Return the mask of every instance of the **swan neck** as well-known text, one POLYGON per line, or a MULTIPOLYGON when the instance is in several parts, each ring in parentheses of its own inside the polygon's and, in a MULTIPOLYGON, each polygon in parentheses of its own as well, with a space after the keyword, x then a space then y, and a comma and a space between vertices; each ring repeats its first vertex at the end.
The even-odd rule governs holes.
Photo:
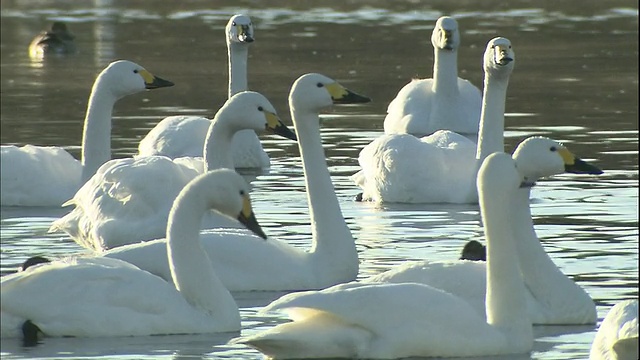
MULTIPOLYGON (((353 264, 352 259, 357 256, 353 237, 344 219, 330 176, 321 139, 319 117, 318 113, 296 110, 294 106, 290 104, 292 118, 294 122, 298 139, 298 144, 303 166, 311 222, 313 241, 311 252, 325 267, 332 266, 337 269, 343 268, 347 264, 353 264)), ((350 269, 345 275, 349 277, 354 269, 350 269)))
POLYGON ((248 90, 247 70, 248 56, 248 46, 242 44, 230 43, 228 46, 229 90, 228 97, 231 97, 237 93, 248 90))
POLYGON ((517 247, 514 238, 509 216, 511 198, 505 194, 484 194, 480 193, 480 202, 482 217, 487 245, 487 283, 486 308, 487 322, 500 330, 510 339, 514 341, 521 341, 532 338, 532 327, 527 312, 525 293, 525 287, 520 274, 517 247))
POLYGON ((207 204, 210 200, 202 194, 207 192, 205 188, 192 190, 201 190, 182 193, 177 199, 170 213, 167 228, 167 254, 173 282, 176 288, 191 305, 200 310, 220 319, 229 318, 228 312, 233 310, 237 313, 237 306, 231 295, 216 274, 210 259, 202 247, 199 237, 201 219, 208 208, 207 204))
POLYGON ((434 94, 449 96, 453 96, 459 93, 458 85, 457 58, 457 51, 452 51, 437 49, 434 50, 433 87, 434 94))
POLYGON ((574 314, 580 313, 584 315, 584 322, 595 321, 597 316, 593 302, 589 295, 578 285, 558 268, 543 247, 535 231, 530 208, 530 196, 531 188, 523 188, 518 190, 513 199, 513 210, 512 214, 513 222, 517 231, 516 235, 521 269, 526 286, 537 299, 549 310, 565 309, 574 314))
POLYGON ((111 137, 112 115, 114 105, 118 98, 105 88, 100 86, 99 79, 94 85, 88 102, 83 131, 81 155, 82 171, 82 183, 86 182, 88 179, 94 175, 100 166, 111 159, 111 137))
POLYGON ((508 78, 494 79, 487 75, 484 82, 483 98, 480 123, 476 158, 478 163, 478 167, 487 156, 495 152, 504 152, 504 123, 505 105, 508 82, 508 78))
POLYGON ((226 120, 217 116, 212 121, 205 139, 204 150, 203 149, 205 172, 217 169, 225 168, 234 169, 234 165, 232 157, 231 145, 233 136, 235 132, 228 125, 226 120))

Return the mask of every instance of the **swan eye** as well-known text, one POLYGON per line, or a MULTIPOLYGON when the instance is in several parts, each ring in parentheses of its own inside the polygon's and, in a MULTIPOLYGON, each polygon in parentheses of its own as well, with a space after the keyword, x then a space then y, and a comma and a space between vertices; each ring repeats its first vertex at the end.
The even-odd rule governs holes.
POLYGON ((553 147, 550 147, 550 151, 554 152, 558 150, 557 149, 555 146, 551 146, 553 147))
POLYGON ((232 22, 232 26, 236 26, 236 22, 234 22, 236 21, 232 22))
POLYGON ((319 82, 318 84, 317 82, 317 87, 320 88, 324 86, 323 84, 319 82))
POLYGON ((257 110, 262 112, 264 110, 262 106, 260 106, 257 108, 259 109, 257 110))
POLYGON ((133 70, 133 72, 137 74, 139 71, 140 70, 137 69, 133 70))
POLYGON ((245 195, 245 191, 244 190, 240 190, 239 193, 242 197, 243 196, 245 195))

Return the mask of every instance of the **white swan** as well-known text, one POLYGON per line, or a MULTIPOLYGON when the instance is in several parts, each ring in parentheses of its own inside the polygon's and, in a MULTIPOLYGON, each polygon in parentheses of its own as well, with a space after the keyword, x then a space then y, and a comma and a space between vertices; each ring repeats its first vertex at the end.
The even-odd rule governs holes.
MULTIPOLYGON (((510 217, 518 247, 520 266, 527 291, 526 295, 529 317, 534 324, 595 324, 597 314, 594 302, 584 290, 560 270, 545 251, 535 233, 529 205, 530 188, 521 188, 514 194, 510 217)), ((408 262, 403 265, 365 280, 370 283, 394 283, 415 282, 429 285, 453 294, 468 301, 480 315, 484 314, 486 267, 484 262, 476 261, 455 260, 434 262, 424 261, 408 262)), ((530 181, 564 172, 598 174, 603 173, 598 168, 583 161, 568 151, 565 147, 553 140, 541 137, 530 137, 521 143, 515 151, 513 157, 522 176, 530 181)))
MULTIPOLYGON (((462 135, 446 130, 441 130, 420 139, 408 134, 393 134, 380 136, 361 150, 358 161, 362 169, 351 178, 363 189, 362 199, 370 201, 414 203, 477 203, 477 192, 475 188, 475 176, 480 163, 488 154, 499 151, 504 151, 504 124, 505 102, 508 80, 514 66, 515 58, 510 41, 500 36, 488 42, 484 56, 484 70, 485 74, 479 138, 477 144, 462 135)), ((446 109, 454 112, 454 107, 446 109)))
MULTIPOLYGON (((101 166, 97 172, 75 195, 67 204, 76 205, 73 211, 52 223, 51 232, 61 230, 67 233, 81 246, 98 251, 124 245, 163 237, 173 201, 184 186, 201 172, 221 168, 234 168, 230 150, 233 134, 246 129, 255 132, 269 131, 293 139, 296 135, 280 121, 274 108, 267 98, 256 92, 245 91, 237 94, 228 99, 210 123, 205 144, 205 160, 184 157, 173 159, 163 156, 152 156, 111 160, 101 166)), ((238 223, 214 212, 207 212, 203 218, 201 228, 228 227, 239 227, 238 223)))
POLYGON ((386 359, 416 356, 443 357, 480 356, 526 353, 532 349, 533 333, 531 322, 526 315, 525 288, 519 273, 517 251, 509 221, 510 198, 521 184, 521 178, 511 157, 503 153, 495 153, 486 158, 478 174, 481 212, 487 240, 487 280, 486 320, 463 299, 430 286, 414 283, 392 284, 375 284, 353 283, 343 284, 320 291, 310 291, 285 295, 260 311, 284 311, 293 321, 253 335, 235 339, 231 342, 247 344, 274 358, 369 358, 386 359))
MULTIPOLYGON (((161 121, 141 140, 138 150, 138 156, 162 155, 174 158, 186 156, 193 157, 203 157, 203 148, 205 140, 205 135, 212 120, 203 117, 195 116, 170 116, 161 121)), ((226 40, 228 50, 229 84, 229 97, 241 91, 248 90, 247 81, 247 70, 248 50, 250 45, 254 40, 254 29, 250 18, 246 15, 238 14, 231 17, 225 28, 226 40)), ((234 135, 232 145, 233 162, 236 168, 268 168, 270 164, 270 159, 262 147, 257 135, 252 130, 243 130, 234 135)))
POLYGON ((479 125, 482 99, 480 90, 468 81, 458 77, 457 63, 458 49, 460 45, 460 35, 456 20, 446 15, 438 19, 434 28, 431 39, 434 50, 433 78, 425 79, 415 79, 403 87, 389 105, 384 122, 384 133, 389 134, 411 134, 418 137, 429 135, 438 130, 449 130, 464 134, 477 134, 479 125))
POLYGON ((200 216, 210 208, 230 217, 237 218, 258 234, 264 235, 251 211, 248 185, 241 176, 228 169, 221 169, 200 176, 187 185, 175 201, 167 228, 167 247, 173 282, 169 282, 120 260, 104 258, 82 258, 62 260, 33 266, 24 271, 1 277, 1 337, 23 337, 32 337, 40 331, 49 336, 71 336, 90 337, 220 332, 239 331, 240 317, 237 305, 214 271, 209 258, 201 249, 198 231, 200 216))
POLYGON ((129 61, 122 60, 111 63, 98 75, 93 85, 89 99, 85 118, 82 145, 82 160, 78 161, 61 147, 44 147, 29 145, 18 147, 11 145, 1 145, 0 172, 0 202, 2 206, 59 206, 72 197, 84 182, 95 173, 99 166, 111 158, 110 136, 112 111, 116 101, 126 96, 150 89, 172 86, 172 82, 154 76, 138 64, 129 61))
POLYGON ((611 308, 601 324, 597 332, 590 351, 589 360, 635 360, 639 358, 638 332, 638 299, 630 299, 619 302, 611 308))
MULTIPOLYGON (((344 219, 334 190, 321 141, 319 112, 331 105, 368 102, 369 99, 351 92, 335 81, 319 74, 306 74, 297 79, 293 85, 289 97, 289 106, 298 137, 298 142, 303 165, 311 220, 312 245, 307 251, 270 237, 267 241, 230 230, 213 229, 202 233, 203 246, 213 260, 216 271, 229 291, 319 289, 339 283, 354 280, 358 272, 358 259, 354 239, 344 219)), ((102 255, 124 260, 166 279, 169 274, 165 259, 166 253, 163 239, 138 244, 133 244, 113 249, 102 255)))

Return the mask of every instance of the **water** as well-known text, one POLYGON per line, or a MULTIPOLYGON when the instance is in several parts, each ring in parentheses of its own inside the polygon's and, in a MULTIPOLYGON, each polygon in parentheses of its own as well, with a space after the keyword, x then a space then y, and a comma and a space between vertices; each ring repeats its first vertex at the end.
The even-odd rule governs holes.
MULTIPOLYGON (((460 76, 480 86, 482 82, 481 55, 488 40, 499 35, 511 39, 517 58, 507 97, 506 147, 509 152, 526 136, 545 135, 564 142, 576 154, 606 170, 598 177, 564 175, 541 181, 533 193, 532 212, 542 244, 563 272, 575 279, 595 299, 600 320, 617 300, 638 297, 638 4, 632 1, 585 2, 573 0, 551 5, 522 0, 510 2, 506 9, 501 1, 433 1, 425 3, 411 1, 307 2, 290 5, 287 1, 254 2, 208 1, 154 2, 97 0, 80 4, 73 1, 1 1, 1 144, 62 145, 78 156, 86 101, 95 75, 114 59, 127 58, 176 83, 175 87, 131 96, 116 103, 112 136, 113 157, 132 156, 141 137, 162 117, 181 113, 212 116, 227 96, 227 70, 223 28, 231 14, 243 12, 253 17, 257 39, 250 49, 249 87, 265 94, 290 125, 285 96, 296 77, 309 71, 326 74, 374 100, 369 106, 335 108, 324 118, 323 139, 332 176, 344 216, 356 239, 361 262, 359 278, 368 277, 408 260, 456 258, 463 243, 482 236, 477 205, 380 205, 352 202, 357 190, 348 177, 358 170, 357 157, 360 149, 380 134, 387 104, 411 77, 431 77, 432 67, 431 29, 437 18, 445 13, 457 17, 463 36, 459 59, 460 76), (31 61, 26 53, 30 38, 54 20, 66 20, 74 33, 81 53, 70 57, 31 61)), ((246 347, 225 345, 234 334, 215 335, 134 337, 114 339, 46 339, 36 348, 22 348, 16 340, 2 340, 2 358, 94 358, 139 359, 226 358, 259 359, 262 355, 246 347)), ((304 248, 308 247, 310 232, 303 176, 298 150, 295 143, 264 135, 264 146, 273 160, 270 173, 256 178, 252 195, 256 214, 268 234, 304 248)), ((1 208, 1 273, 13 272, 23 260, 33 255, 64 256, 86 252, 65 236, 46 233, 50 223, 65 214, 62 208, 1 208)), ((594 336, 596 326, 536 327, 535 351, 519 358, 550 359, 585 359, 594 336)), ((258 310, 281 293, 237 293, 245 335, 285 321, 283 317, 256 315, 258 310)))

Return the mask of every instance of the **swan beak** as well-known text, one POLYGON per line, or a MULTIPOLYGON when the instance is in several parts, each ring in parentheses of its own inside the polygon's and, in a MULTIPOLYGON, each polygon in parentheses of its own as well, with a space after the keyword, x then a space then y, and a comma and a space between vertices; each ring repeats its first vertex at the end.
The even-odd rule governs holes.
MULTIPOLYGON (((589 163, 581 159, 574 156, 567 149, 567 151, 572 157, 571 161, 569 162, 565 160, 564 165, 564 171, 573 174, 582 174, 599 175, 605 172, 601 170, 597 166, 589 164, 589 163)), ((564 155, 562 158, 565 159, 564 155)))
POLYGON ((238 25, 238 41, 246 43, 250 43, 254 41, 254 39, 250 30, 249 25, 238 25))
POLYGON ((358 94, 347 89, 338 83, 334 82, 325 86, 325 87, 331 96, 334 104, 348 104, 367 103, 371 101, 371 99, 365 96, 358 94))
POLYGON ((144 80, 146 89, 153 89, 165 87, 169 87, 174 85, 174 83, 168 80, 163 79, 153 75, 147 70, 142 69, 137 72, 141 75, 144 80))
POLYGON ((243 199, 243 208, 239 215, 238 214, 237 220, 241 223, 248 229, 261 238, 266 239, 267 235, 263 231, 256 218, 252 210, 250 199, 246 194, 243 199))
POLYGON ((265 130, 274 134, 282 136, 293 141, 297 141, 297 137, 295 133, 284 124, 276 114, 269 112, 265 112, 266 122, 266 126, 265 130))
POLYGON ((513 59, 510 55, 509 47, 502 45, 496 45, 494 50, 495 58, 495 62, 500 65, 506 65, 510 63, 513 59))
POLYGON ((443 36, 443 44, 444 44, 442 48, 446 50, 454 50, 453 46, 453 42, 454 38, 453 35, 453 31, 449 30, 444 30, 443 28, 442 32, 443 36))

